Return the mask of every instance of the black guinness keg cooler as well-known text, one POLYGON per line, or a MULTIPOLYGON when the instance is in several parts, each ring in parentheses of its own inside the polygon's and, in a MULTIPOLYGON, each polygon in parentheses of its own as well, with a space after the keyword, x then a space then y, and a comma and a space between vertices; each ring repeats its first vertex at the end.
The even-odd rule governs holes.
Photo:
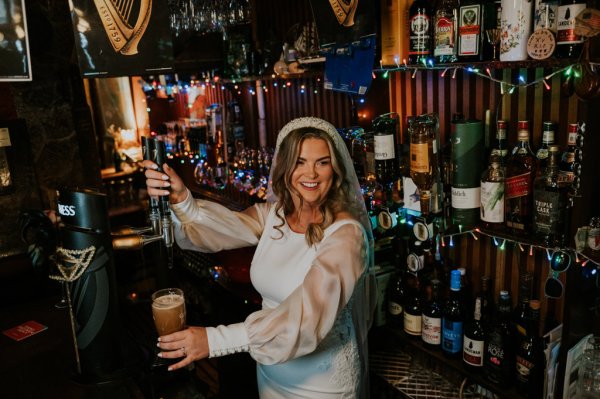
POLYGON ((85 383, 101 383, 112 379, 114 373, 123 366, 121 327, 118 312, 118 299, 115 274, 115 268, 108 216, 106 195, 95 191, 84 189, 65 189, 58 191, 58 209, 61 219, 61 227, 59 231, 59 246, 56 257, 71 278, 76 277, 71 283, 71 300, 80 372, 79 379, 85 383))

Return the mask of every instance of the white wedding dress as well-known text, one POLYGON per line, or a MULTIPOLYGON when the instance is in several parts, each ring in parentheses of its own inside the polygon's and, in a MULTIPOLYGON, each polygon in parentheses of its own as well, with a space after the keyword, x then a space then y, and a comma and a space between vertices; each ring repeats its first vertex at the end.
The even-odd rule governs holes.
POLYGON ((295 233, 286 225, 280 227, 281 232, 275 229, 282 222, 275 215, 274 204, 258 204, 241 213, 231 211, 216 203, 193 199, 189 193, 186 201, 172 206, 177 221, 176 238, 182 248, 211 252, 253 245, 257 245, 251 268, 252 283, 263 298, 262 310, 252 313, 244 322, 226 326, 208 327, 207 332, 211 358, 247 350, 256 361, 259 392, 262 399, 279 398, 368 398, 367 347, 366 339, 373 296, 365 282, 369 254, 366 234, 361 224, 351 219, 338 220, 326 229, 323 240, 313 248, 307 245, 304 234, 295 233))

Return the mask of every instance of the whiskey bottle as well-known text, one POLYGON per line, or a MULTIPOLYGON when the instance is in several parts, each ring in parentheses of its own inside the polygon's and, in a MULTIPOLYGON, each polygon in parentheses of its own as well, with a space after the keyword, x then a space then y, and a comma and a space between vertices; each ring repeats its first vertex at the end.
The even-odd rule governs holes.
POLYGON ((542 144, 535 154, 538 160, 538 173, 542 173, 547 164, 547 160, 549 152, 549 147, 556 142, 555 141, 554 123, 549 121, 543 122, 542 144))
POLYGON ((481 307, 482 299, 478 297, 475 300, 475 307, 472 320, 465 325, 465 329, 463 347, 463 361, 465 368, 473 372, 480 372, 483 365, 484 344, 485 334, 484 325, 481 319, 481 307))
POLYGON ((558 11, 556 49, 555 53, 558 58, 574 58, 579 56, 583 47, 584 38, 575 34, 575 19, 582 11, 586 9, 586 0, 561 0, 559 4, 558 11))
POLYGON ((496 154, 500 156, 501 166, 504 166, 508 155, 507 130, 507 122, 503 120, 497 120, 497 127, 494 142, 492 146, 491 155, 496 154))
POLYGON ((511 321, 511 300, 508 291, 502 290, 500 294, 498 305, 498 311, 493 324, 489 332, 485 343, 483 369, 486 378, 493 383, 506 387, 512 384, 514 379, 514 336, 511 321))
POLYGON ((535 237, 548 246, 564 246, 566 236, 565 229, 567 204, 568 200, 567 195, 568 188, 567 184, 559 182, 559 172, 558 167, 559 147, 556 145, 550 145, 549 150, 548 163, 544 173, 535 179, 534 184, 534 198, 533 229, 535 237))
POLYGON ((458 0, 440 0, 434 13, 434 27, 433 25, 434 36, 433 53, 438 63, 451 63, 457 61, 457 24, 458 0))
POLYGON ((572 123, 568 125, 568 136, 567 147, 563 153, 560 160, 559 169, 559 180, 561 183, 572 184, 574 177, 574 172, 573 168, 575 159, 575 150, 577 145, 578 125, 577 123, 572 123))
POLYGON ((460 357, 463 347, 463 329, 465 317, 464 302, 461 293, 461 274, 459 270, 454 270, 451 272, 450 285, 450 293, 443 309, 442 324, 442 349, 445 355, 452 357, 460 357))
POLYGON ((484 228, 494 230, 500 230, 504 222, 504 199, 505 181, 504 170, 501 163, 501 157, 497 153, 493 153, 490 157, 490 167, 482 174, 481 181, 481 195, 480 218, 484 228))
POLYGON ((411 64, 420 64, 432 55, 431 47, 432 37, 432 10, 427 0, 415 0, 409 8, 409 19, 408 23, 409 29, 409 58, 408 62, 411 64))
POLYGON ((529 145, 529 121, 518 121, 518 143, 506 163, 505 191, 505 217, 506 225, 515 235, 524 235, 529 233, 531 229, 533 206, 532 202, 533 192, 533 180, 536 174, 536 157, 529 145))
POLYGON ((544 346, 543 341, 539 334, 540 308, 540 302, 532 299, 529 303, 529 312, 528 327, 525 335, 519 340, 516 351, 516 373, 517 389, 528 398, 535 399, 542 398, 543 394, 543 390, 545 363, 544 346))
POLYGON ((431 285, 431 297, 424 307, 422 315, 422 339, 425 344, 430 347, 439 348, 441 344, 442 327, 442 305, 440 296, 441 286, 441 282, 438 280, 432 280, 431 285))
POLYGON ((435 124, 428 120, 418 118, 413 120, 409 128, 410 134, 410 176, 420 192, 420 199, 421 211, 425 217, 429 215, 431 195, 431 189, 435 179, 435 168, 437 164, 437 155, 433 152, 436 148, 435 137, 435 124))

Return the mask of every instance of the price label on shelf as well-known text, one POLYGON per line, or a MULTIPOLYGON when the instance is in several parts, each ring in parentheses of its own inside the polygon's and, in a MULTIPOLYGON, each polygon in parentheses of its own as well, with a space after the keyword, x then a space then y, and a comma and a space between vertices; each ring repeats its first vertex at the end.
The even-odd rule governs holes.
POLYGON ((0 128, 0 147, 10 147, 11 143, 9 133, 9 129, 7 128, 0 128))

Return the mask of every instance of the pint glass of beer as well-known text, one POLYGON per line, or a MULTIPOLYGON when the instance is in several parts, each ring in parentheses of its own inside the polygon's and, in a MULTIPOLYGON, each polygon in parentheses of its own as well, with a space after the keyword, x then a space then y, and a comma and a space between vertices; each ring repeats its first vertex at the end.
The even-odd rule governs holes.
POLYGON ((155 325, 159 336, 170 334, 184 329, 186 317, 186 311, 183 291, 178 288, 167 288, 156 291, 152 295, 152 312, 155 325))

